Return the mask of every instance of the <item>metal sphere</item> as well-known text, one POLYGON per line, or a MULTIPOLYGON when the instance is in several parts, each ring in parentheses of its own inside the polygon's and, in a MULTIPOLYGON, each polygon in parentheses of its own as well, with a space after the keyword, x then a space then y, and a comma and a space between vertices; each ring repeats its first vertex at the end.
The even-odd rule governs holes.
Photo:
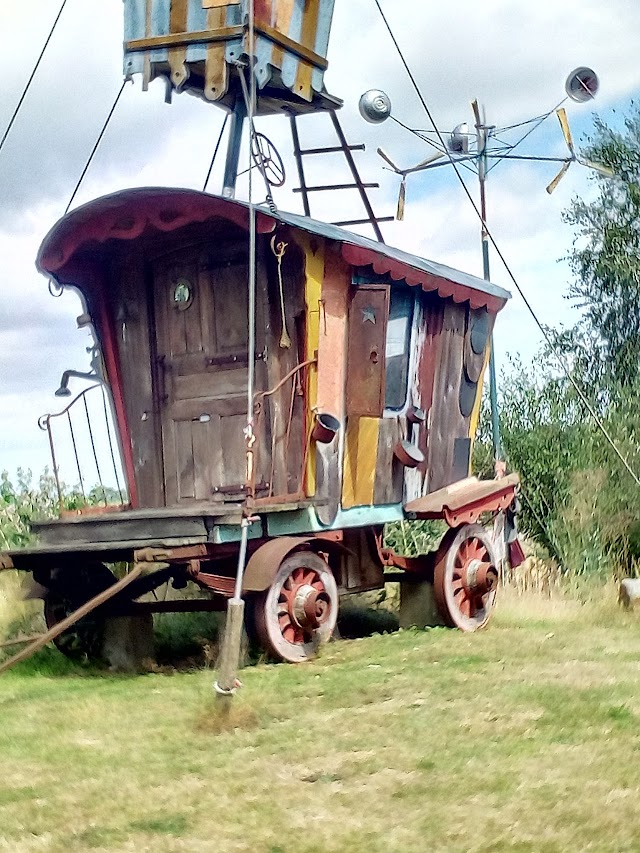
POLYGON ((391 102, 389 97, 385 92, 375 89, 370 89, 361 96, 359 103, 359 110, 362 117, 368 122, 374 124, 378 124, 383 122, 391 116, 391 102))
POLYGON ((571 72, 567 79, 565 86, 565 90, 570 99, 579 103, 583 103, 593 99, 596 95, 599 88, 599 81, 596 72, 587 67, 580 67, 571 72))

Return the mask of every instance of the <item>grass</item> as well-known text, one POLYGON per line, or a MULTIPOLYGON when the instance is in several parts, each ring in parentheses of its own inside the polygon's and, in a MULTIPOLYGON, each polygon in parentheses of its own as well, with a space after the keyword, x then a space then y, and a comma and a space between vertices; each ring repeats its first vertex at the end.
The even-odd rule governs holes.
POLYGON ((243 688, 234 701, 231 730, 218 727, 210 671, 123 677, 73 668, 51 650, 0 678, 0 851, 255 851, 259 853, 407 853, 428 851, 636 851, 640 818, 640 627, 634 616, 621 613, 608 593, 597 603, 505 595, 491 627, 474 636, 441 629, 401 632, 332 643, 317 661, 301 667, 258 664, 242 671, 243 688))

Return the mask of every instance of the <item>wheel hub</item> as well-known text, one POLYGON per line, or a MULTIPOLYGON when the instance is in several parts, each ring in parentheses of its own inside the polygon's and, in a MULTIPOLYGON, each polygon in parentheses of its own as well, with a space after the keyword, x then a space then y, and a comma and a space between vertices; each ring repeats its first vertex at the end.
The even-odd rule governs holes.
POLYGON ((309 584, 302 584, 297 589, 293 598, 290 614, 294 622, 300 627, 307 630, 316 630, 325 622, 329 614, 329 603, 324 594, 309 584))
POLYGON ((466 590, 475 595, 482 596, 490 592, 497 586, 498 578, 498 574, 496 568, 490 563, 477 559, 472 559, 464 568, 461 574, 462 583, 466 590))

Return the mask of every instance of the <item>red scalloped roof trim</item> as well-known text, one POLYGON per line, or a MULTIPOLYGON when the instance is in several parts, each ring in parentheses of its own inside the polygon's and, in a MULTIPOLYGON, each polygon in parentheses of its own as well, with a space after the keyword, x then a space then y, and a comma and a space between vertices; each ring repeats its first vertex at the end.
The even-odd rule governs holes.
POLYGON ((491 312, 497 312, 504 306, 504 300, 491 295, 451 281, 448 279, 419 270, 412 266, 380 254, 370 249, 357 246, 344 242, 342 246, 342 255, 346 261, 354 266, 372 266, 375 273, 382 275, 388 275, 394 280, 404 280, 411 286, 421 286, 425 292, 436 291, 441 298, 452 298, 455 303, 469 302, 472 309, 485 307, 491 312))
MULTIPOLYGON (((43 243, 37 261, 38 267, 46 274, 55 274, 61 271, 80 249, 92 243, 101 244, 111 239, 134 240, 150 229, 167 233, 192 224, 220 217, 248 230, 249 221, 247 208, 216 197, 198 196, 178 191, 133 194, 129 189, 125 203, 119 193, 105 198, 102 204, 94 202, 76 211, 57 225, 43 243)), ((257 229, 259 233, 267 233, 273 230, 275 224, 273 219, 258 211, 257 218, 257 229)))

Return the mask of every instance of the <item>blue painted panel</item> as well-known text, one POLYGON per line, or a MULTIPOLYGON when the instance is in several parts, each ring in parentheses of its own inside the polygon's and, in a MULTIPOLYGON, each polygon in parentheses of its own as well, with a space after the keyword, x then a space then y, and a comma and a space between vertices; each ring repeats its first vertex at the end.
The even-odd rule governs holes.
MULTIPOLYGON (((270 40, 258 35, 256 41, 256 74, 259 88, 267 87, 274 75, 281 78, 284 86, 294 91, 301 61, 297 55, 280 49, 270 40)), ((168 35, 170 31, 171 0, 150 0, 150 32, 145 31, 146 10, 147 0, 124 0, 125 41, 168 35)), ((315 27, 314 51, 322 57, 326 57, 334 5, 334 0, 320 0, 315 27)), ((294 0, 289 26, 283 34, 294 41, 299 41, 305 19, 314 14, 305 0, 294 0)), ((203 8, 201 0, 188 0, 186 32, 199 32, 207 29, 208 10, 203 8)), ((242 0, 226 6, 226 26, 241 26, 248 15, 249 0, 242 0)), ((139 73, 144 70, 144 52, 125 54, 125 74, 139 73)), ((242 38, 226 43, 225 60, 232 67, 245 51, 242 38)), ((204 62, 207 57, 207 45, 198 44, 186 46, 186 64, 204 62)), ((311 98, 313 92, 322 92, 324 73, 322 69, 313 69, 311 77, 311 91, 296 93, 311 98)), ((161 65, 168 61, 169 51, 163 47, 145 52, 153 64, 161 65)), ((280 0, 272 0, 273 20, 277 17, 280 0)), ((158 68, 155 73, 166 73, 166 68, 158 68)))
MULTIPOLYGON (((214 525, 211 541, 215 544, 222 544, 240 542, 242 526, 238 525, 214 525)), ((251 524, 248 533, 248 539, 260 539, 263 535, 262 526, 258 521, 251 524)))
POLYGON ((404 520, 405 516, 401 504, 393 505, 357 507, 339 511, 333 523, 328 527, 321 524, 313 508, 309 508, 290 512, 275 513, 267 517, 267 532, 269 536, 291 535, 301 533, 309 533, 379 525, 404 520))

